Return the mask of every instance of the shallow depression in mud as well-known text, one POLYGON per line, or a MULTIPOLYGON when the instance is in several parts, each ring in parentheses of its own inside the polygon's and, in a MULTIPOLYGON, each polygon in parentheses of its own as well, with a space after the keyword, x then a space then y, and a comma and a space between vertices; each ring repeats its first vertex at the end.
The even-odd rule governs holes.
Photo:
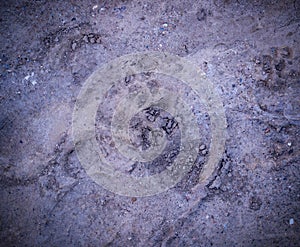
MULTIPOLYGON (((105 98, 100 104, 97 112, 95 125, 97 142, 101 153, 109 163, 117 170, 125 174, 137 177, 151 176, 160 173, 170 167, 180 152, 181 144, 181 128, 186 128, 189 126, 181 126, 174 116, 165 109, 154 103, 146 106, 138 112, 132 115, 127 127, 128 142, 137 150, 142 154, 148 151, 156 145, 160 145, 157 152, 146 161, 134 160, 118 150, 115 140, 112 135, 111 127, 116 109, 123 99, 132 93, 137 93, 145 88, 151 92, 153 92, 162 88, 172 94, 177 95, 188 105, 193 114, 194 120, 197 124, 200 138, 201 138, 197 159, 195 160, 194 165, 187 176, 177 186, 189 189, 197 184, 202 167, 206 161, 209 153, 210 141, 210 118, 206 111, 205 106, 200 103, 198 95, 189 87, 184 83, 174 78, 161 74, 147 73, 143 73, 124 78, 113 85, 106 93, 105 98)), ((127 104, 133 104, 132 100, 127 104)))

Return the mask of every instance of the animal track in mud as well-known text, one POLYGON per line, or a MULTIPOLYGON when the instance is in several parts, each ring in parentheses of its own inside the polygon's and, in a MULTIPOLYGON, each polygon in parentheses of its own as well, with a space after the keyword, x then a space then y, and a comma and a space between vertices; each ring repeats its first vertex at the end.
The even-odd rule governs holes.
POLYGON ((271 47, 269 54, 264 54, 254 59, 256 67, 256 71, 254 74, 254 78, 256 81, 258 86, 255 90, 256 94, 257 103, 261 110, 271 113, 283 116, 288 119, 295 120, 300 118, 296 116, 299 114, 299 106, 297 106, 297 94, 300 90, 297 80, 298 76, 300 73, 294 64, 295 64, 293 57, 293 52, 292 48, 286 46, 284 47, 271 47), (291 94, 295 94, 295 97, 287 96, 291 94))
POLYGON ((270 89, 278 90, 285 87, 285 80, 289 77, 293 76, 294 70, 288 67, 292 66, 293 51, 290 47, 287 46, 283 47, 274 47, 270 48, 270 54, 264 54, 260 56, 255 58, 254 61, 258 68, 258 74, 256 80, 263 82, 264 85, 270 89))
POLYGON ((125 174, 129 174, 135 177, 151 176, 159 173, 170 167, 180 152, 181 138, 181 132, 180 127, 174 116, 154 104, 147 107, 133 116, 130 121, 128 132, 132 145, 141 152, 146 151, 156 142, 155 140, 165 139, 166 141, 164 148, 158 156, 147 162, 131 161, 119 153, 110 132, 110 125, 111 127, 113 113, 118 104, 119 99, 123 98, 127 95, 141 89, 141 84, 146 85, 147 89, 155 91, 162 87, 179 94, 187 101, 194 113, 199 126, 199 130, 201 138, 201 144, 205 143, 199 150, 199 154, 193 168, 186 178, 181 181, 178 186, 188 190, 198 183, 199 176, 202 166, 207 160, 206 154, 209 149, 210 141, 210 127, 209 119, 202 105, 198 102, 197 98, 188 87, 184 86, 181 82, 174 83, 174 79, 161 75, 156 75, 152 73, 144 73, 125 78, 109 90, 106 95, 106 100, 99 106, 96 118, 96 138, 98 142, 100 150, 107 160, 114 165, 115 169, 119 170, 125 174))
POLYGON ((61 28, 53 32, 42 38, 40 42, 45 47, 39 53, 39 58, 44 58, 48 52, 49 59, 48 60, 52 66, 68 66, 71 59, 72 59, 73 53, 85 45, 99 45, 103 43, 102 41, 103 35, 96 33, 92 31, 89 23, 84 23, 84 22, 74 26, 61 28))
POLYGON ((177 121, 168 113, 161 109, 156 107, 151 106, 138 114, 134 116, 129 127, 130 136, 133 144, 142 151, 149 149, 159 138, 166 138, 167 142, 166 146, 161 155, 150 162, 136 162, 130 170, 130 174, 137 176, 153 175, 153 174, 161 172, 165 169, 173 162, 177 155, 180 151, 180 132, 177 121))
POLYGON ((59 29, 55 31, 50 33, 41 40, 42 43, 46 49, 49 49, 59 43, 60 43, 74 32, 74 30, 79 30, 84 29, 90 25, 87 23, 81 23, 78 25, 70 27, 60 28, 59 29))
POLYGON ((70 46, 72 51, 74 51, 80 47, 84 44, 101 44, 102 42, 101 35, 99 34, 94 33, 90 33, 88 34, 82 34, 79 38, 71 40, 71 46, 70 46))

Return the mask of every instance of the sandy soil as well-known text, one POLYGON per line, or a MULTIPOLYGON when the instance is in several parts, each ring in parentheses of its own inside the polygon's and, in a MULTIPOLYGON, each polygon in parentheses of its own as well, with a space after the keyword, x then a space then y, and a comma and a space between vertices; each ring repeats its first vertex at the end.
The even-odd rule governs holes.
POLYGON ((241 0, 185 1, 90 1, 10 1, 0 2, 1 61, 0 80, 0 246, 263 246, 300 246, 300 51, 300 1, 245 1, 241 0), (106 93, 104 102, 99 105, 96 118, 96 135, 100 150, 121 172, 138 177, 156 174, 168 168, 179 153, 181 132, 171 114, 159 109, 146 109, 135 116, 130 123, 129 133, 136 145, 146 151, 151 145, 150 137, 152 128, 158 128, 167 140, 166 149, 157 159, 147 162, 130 162, 116 152, 116 147, 108 130, 101 126, 109 126, 118 101, 125 98, 130 90, 139 90, 135 83, 144 83, 151 90, 157 87, 164 87, 182 96, 193 109, 201 140, 198 156, 191 170, 177 185, 162 193, 146 197, 121 196, 106 189, 94 181, 78 159, 72 134, 72 116, 77 98, 86 81, 94 71, 115 59, 127 54, 153 51, 170 53, 189 60, 205 73, 223 103, 227 122, 225 149, 214 173, 200 186, 198 178, 210 155, 212 125, 207 111, 186 85, 174 78, 153 73, 145 73, 122 79, 106 93))

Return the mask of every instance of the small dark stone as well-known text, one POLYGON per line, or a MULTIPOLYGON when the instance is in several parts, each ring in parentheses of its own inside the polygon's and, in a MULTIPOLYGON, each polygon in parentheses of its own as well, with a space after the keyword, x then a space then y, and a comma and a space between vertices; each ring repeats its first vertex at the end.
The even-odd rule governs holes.
POLYGON ((131 80, 131 75, 127 75, 129 76, 126 76, 124 80, 125 82, 125 84, 129 84, 131 80))
POLYGON ((119 7, 120 11, 122 11, 126 10, 126 6, 122 6, 120 9, 119 7))

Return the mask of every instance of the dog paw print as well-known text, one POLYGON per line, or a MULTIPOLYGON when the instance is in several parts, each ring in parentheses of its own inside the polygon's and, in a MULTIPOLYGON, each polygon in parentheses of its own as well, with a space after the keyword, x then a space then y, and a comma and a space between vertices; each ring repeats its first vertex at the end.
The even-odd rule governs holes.
POLYGON ((269 54, 265 54, 255 58, 254 61, 257 67, 256 72, 256 80, 262 82, 269 87, 276 87, 282 84, 282 80, 286 79, 289 74, 286 70, 289 65, 292 64, 293 52, 290 47, 285 46, 283 47, 272 47, 269 54))
POLYGON ((71 50, 74 51, 78 48, 82 46, 81 45, 85 43, 88 44, 100 44, 102 43, 101 36, 98 34, 92 33, 88 33, 90 34, 84 34, 83 36, 76 39, 72 40, 71 45, 71 50))

